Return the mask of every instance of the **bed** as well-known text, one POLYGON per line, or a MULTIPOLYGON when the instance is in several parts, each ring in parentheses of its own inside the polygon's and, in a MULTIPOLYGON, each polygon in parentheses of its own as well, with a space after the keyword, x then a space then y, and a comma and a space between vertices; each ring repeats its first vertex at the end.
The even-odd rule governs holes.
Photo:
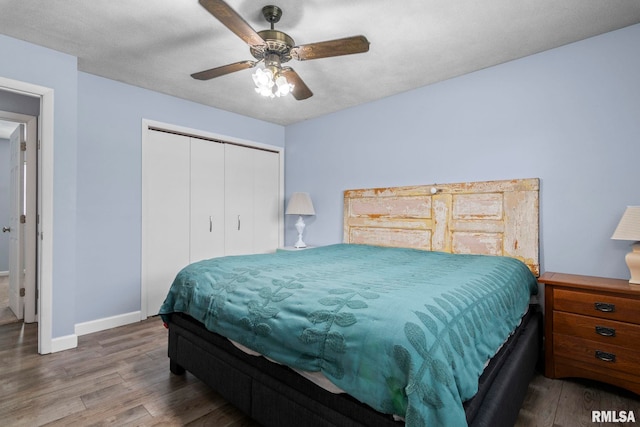
POLYGON ((345 191, 344 243, 303 251, 214 259, 192 264, 179 273, 160 312, 169 327, 170 370, 178 375, 187 370, 215 389, 236 406, 265 426, 307 425, 328 426, 512 425, 540 354, 540 310, 529 299, 535 293, 538 268, 537 233, 538 179, 345 191), (321 386, 327 380, 336 388, 321 386))

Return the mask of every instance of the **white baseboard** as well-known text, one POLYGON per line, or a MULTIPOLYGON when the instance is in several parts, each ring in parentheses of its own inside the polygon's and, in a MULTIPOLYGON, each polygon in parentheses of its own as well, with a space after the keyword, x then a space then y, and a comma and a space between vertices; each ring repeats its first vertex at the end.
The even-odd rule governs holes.
POLYGON ((76 324, 75 327, 75 335, 80 336, 101 331, 141 321, 141 311, 136 311, 134 312, 128 313, 95 320, 76 324))
POLYGON ((51 341, 51 352, 53 353, 75 348, 77 347, 78 343, 78 336, 75 334, 70 335, 54 338, 51 341))
POLYGON ((54 338, 51 341, 51 352, 53 353, 75 348, 78 346, 78 337, 80 336, 137 322, 141 321, 141 312, 139 311, 129 313, 77 324, 75 326, 75 334, 54 338))
POLYGON ((0 271, 0 277, 8 276, 9 275, 9 271, 0 271))

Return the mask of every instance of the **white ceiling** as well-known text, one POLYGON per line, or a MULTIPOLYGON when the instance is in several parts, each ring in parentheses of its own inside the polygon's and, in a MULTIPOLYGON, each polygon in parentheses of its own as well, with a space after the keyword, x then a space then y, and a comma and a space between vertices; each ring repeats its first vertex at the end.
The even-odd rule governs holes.
POLYGON ((276 29, 287 32, 298 45, 362 34, 371 42, 369 53, 289 63, 315 94, 307 100, 296 101, 293 97, 266 99, 254 93, 250 69, 206 81, 193 80, 191 73, 252 58, 246 45, 194 0, 0 0, 0 33, 77 56, 79 70, 274 123, 285 125, 316 117, 519 58, 640 22, 640 0, 359 0, 226 0, 257 31, 268 28, 261 14, 262 5, 275 4, 285 12, 276 29))

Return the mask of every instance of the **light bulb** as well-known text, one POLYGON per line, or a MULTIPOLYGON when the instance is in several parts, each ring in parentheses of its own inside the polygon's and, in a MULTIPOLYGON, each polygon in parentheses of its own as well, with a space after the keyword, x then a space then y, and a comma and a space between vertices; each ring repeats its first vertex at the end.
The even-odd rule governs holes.
POLYGON ((278 76, 275 83, 276 83, 277 87, 276 92, 276 96, 286 96, 290 91, 290 86, 285 77, 281 75, 279 76, 278 76))
POLYGON ((288 95, 293 89, 294 85, 289 83, 284 75, 279 74, 279 68, 274 71, 270 68, 263 69, 259 68, 251 75, 256 86, 255 91, 263 96, 272 98, 276 96, 279 97, 288 95))
POLYGON ((260 88, 265 87, 272 87, 274 83, 273 82, 273 76, 270 70, 257 69, 253 75, 253 79, 256 86, 260 88))

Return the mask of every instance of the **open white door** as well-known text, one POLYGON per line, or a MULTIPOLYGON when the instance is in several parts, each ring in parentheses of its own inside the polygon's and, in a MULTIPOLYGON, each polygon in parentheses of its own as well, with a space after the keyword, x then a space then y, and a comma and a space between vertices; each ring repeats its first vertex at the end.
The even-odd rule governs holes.
POLYGON ((10 225, 8 231, 10 235, 9 264, 9 306, 18 319, 23 319, 24 315, 24 299, 21 295, 21 289, 23 288, 24 274, 24 251, 22 238, 24 231, 21 221, 24 203, 23 191, 22 191, 24 179, 24 152, 21 148, 23 142, 27 143, 24 138, 25 132, 25 125, 20 123, 10 137, 10 225))
POLYGON ((25 198, 23 206, 26 217, 22 238, 23 252, 24 278, 23 286, 25 290, 24 301, 24 321, 28 323, 37 322, 37 252, 38 248, 37 239, 37 197, 38 187, 37 180, 38 176, 37 169, 38 156, 37 143, 38 133, 36 117, 30 117, 26 123, 26 152, 24 156, 26 168, 23 175, 22 190, 23 197, 25 198))

